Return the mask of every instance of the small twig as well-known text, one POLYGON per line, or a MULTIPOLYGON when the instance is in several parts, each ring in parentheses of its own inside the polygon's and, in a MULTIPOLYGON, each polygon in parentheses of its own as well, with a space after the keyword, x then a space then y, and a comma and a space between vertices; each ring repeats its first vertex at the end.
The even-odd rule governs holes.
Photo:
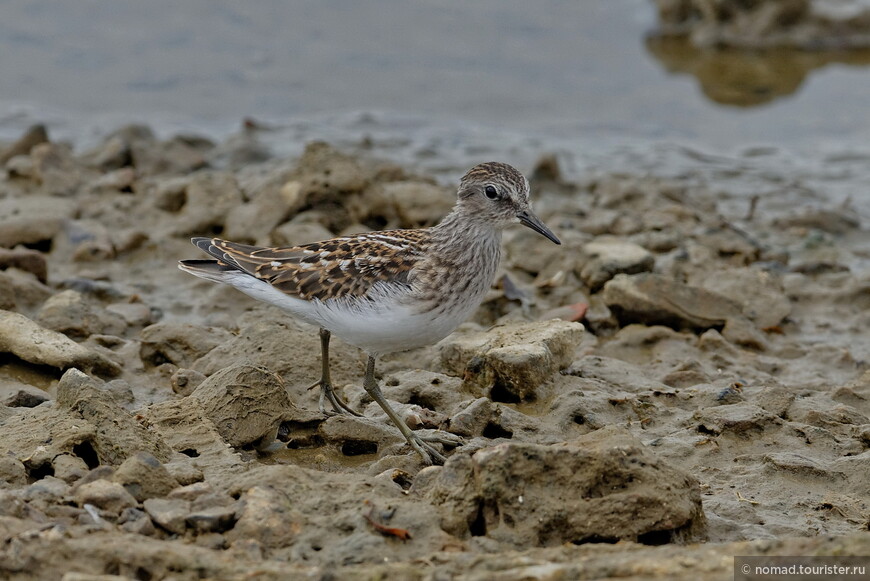
POLYGON ((375 521, 374 519, 375 505, 366 500, 364 504, 369 504, 371 507, 368 513, 363 515, 366 520, 372 525, 375 530, 387 536, 392 536, 400 539, 404 541, 412 539, 410 532, 405 529, 394 527, 389 527, 375 521))
POLYGON ((748 211, 745 217, 745 221, 751 221, 753 220, 760 197, 759 195, 753 195, 750 199, 750 203, 748 211))

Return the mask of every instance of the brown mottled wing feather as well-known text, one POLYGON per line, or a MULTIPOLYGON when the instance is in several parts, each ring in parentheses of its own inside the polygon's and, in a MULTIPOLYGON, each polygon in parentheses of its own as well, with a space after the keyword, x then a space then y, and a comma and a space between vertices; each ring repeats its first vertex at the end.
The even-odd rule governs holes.
POLYGON ((394 230, 337 238, 301 246, 281 248, 262 248, 244 245, 218 239, 195 239, 195 244, 223 263, 231 265, 269 283, 286 294, 308 300, 315 299, 325 300, 347 296, 364 297, 377 282, 408 284, 408 275, 422 255, 430 234, 425 230, 394 230))

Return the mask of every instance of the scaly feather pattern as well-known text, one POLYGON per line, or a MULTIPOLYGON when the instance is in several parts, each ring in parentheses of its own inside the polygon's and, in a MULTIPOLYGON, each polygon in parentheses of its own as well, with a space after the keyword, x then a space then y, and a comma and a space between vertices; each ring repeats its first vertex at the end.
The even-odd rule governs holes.
POLYGON ((377 282, 409 285, 409 273, 423 257, 431 236, 428 230, 393 230, 337 238, 295 247, 273 248, 258 248, 214 238, 195 238, 193 242, 224 265, 233 266, 271 285, 285 294, 305 300, 318 299, 322 301, 348 297, 363 298, 377 282))

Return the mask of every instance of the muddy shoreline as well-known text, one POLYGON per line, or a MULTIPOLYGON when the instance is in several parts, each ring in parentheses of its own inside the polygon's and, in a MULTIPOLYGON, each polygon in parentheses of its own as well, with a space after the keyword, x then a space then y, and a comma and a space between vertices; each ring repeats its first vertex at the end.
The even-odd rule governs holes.
MULTIPOLYGON (((251 129, 220 143, 184 136, 160 141, 144 126, 121 128, 92 151, 76 152, 35 130, 0 151, 0 424, 0 572, 13 579, 87 579, 74 573, 143 579, 284 578, 291 573, 318 578, 608 578, 712 579, 730 575, 735 554, 867 554, 870 544, 870 374, 868 240, 866 225, 851 204, 822 195, 809 204, 799 186, 755 202, 725 178, 745 170, 718 159, 715 172, 662 178, 638 170, 570 178, 547 151, 525 171, 531 180, 535 210, 564 240, 561 248, 520 229, 507 232, 497 283, 472 319, 438 345, 385 357, 378 367, 386 396, 413 429, 443 429, 464 438, 443 467, 423 467, 361 388, 362 355, 336 340, 333 349, 333 380, 362 418, 322 417, 310 384, 320 375, 317 331, 229 289, 194 279, 175 269, 176 260, 198 256, 188 237, 212 234, 255 245, 296 244, 369 229, 422 227, 436 223, 453 204, 454 189, 425 171, 310 142, 301 157, 274 158, 251 129)), ((768 171, 770 181, 794 179, 768 171)))

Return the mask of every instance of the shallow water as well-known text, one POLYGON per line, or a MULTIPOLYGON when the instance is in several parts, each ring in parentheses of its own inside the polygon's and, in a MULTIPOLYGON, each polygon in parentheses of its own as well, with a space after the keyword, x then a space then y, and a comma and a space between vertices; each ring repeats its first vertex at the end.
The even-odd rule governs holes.
POLYGON ((398 125, 413 138, 446 129, 458 142, 500 130, 489 138, 490 148, 510 152, 500 135, 503 131, 576 141, 585 150, 633 140, 696 142, 718 151, 754 143, 807 146, 830 140, 860 144, 870 135, 870 116, 865 114, 870 91, 869 54, 771 54, 698 52, 680 43, 646 40, 656 24, 653 3, 646 0, 611 0, 607 2, 527 2, 487 0, 459 5, 441 0, 411 3, 383 0, 361 4, 345 0, 286 2, 271 0, 242 6, 228 1, 196 0, 179 4, 168 0, 66 3, 55 0, 10 0, 0 6, 0 137, 13 138, 31 123, 47 121, 54 134, 81 143, 131 121, 147 122, 165 134, 187 129, 222 137, 248 115, 290 128, 284 140, 348 130, 348 117, 361 111, 376 111, 388 130, 398 125))
MULTIPOLYGON (((91 2, 70 4, 53 0, 11 0, 0 7, 0 139, 12 140, 31 124, 46 121, 53 138, 67 139, 84 149, 121 124, 144 121, 166 136, 183 130, 223 138, 237 129, 242 119, 251 116, 269 129, 258 134, 279 155, 295 155, 311 140, 324 139, 347 150, 392 159, 452 181, 473 162, 502 158, 528 172, 543 153, 555 153, 567 177, 577 179, 613 172, 692 178, 722 188, 719 207, 729 219, 745 215, 751 196, 758 196, 761 215, 806 205, 850 207, 865 224, 870 217, 870 114, 870 53, 726 52, 699 51, 682 42, 656 38, 654 4, 645 0, 570 3, 553 0, 535 4, 489 0, 462 5, 436 0, 409 4, 390 0, 361 4, 340 0, 285 3, 273 0, 243 6, 227 1, 91 2)), ((858 253, 848 266, 865 268, 868 257, 858 253)))

